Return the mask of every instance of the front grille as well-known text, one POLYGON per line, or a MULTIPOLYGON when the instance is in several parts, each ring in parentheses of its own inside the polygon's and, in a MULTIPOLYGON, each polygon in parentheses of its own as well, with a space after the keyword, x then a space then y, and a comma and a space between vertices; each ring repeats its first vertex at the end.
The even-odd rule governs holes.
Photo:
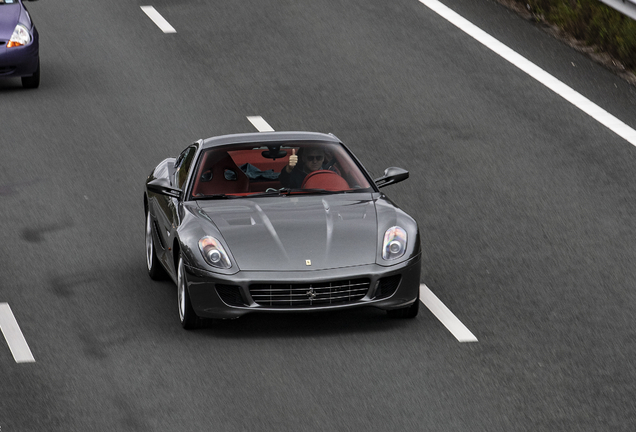
POLYGON ((355 302, 363 298, 368 292, 370 285, 370 279, 352 279, 320 283, 284 284, 256 284, 250 285, 249 290, 254 302, 262 306, 279 307, 294 307, 331 305, 355 302))
POLYGON ((228 305, 233 306, 245 306, 245 302, 241 294, 239 286, 228 285, 222 284, 216 284, 216 290, 221 299, 228 305))
POLYGON ((398 287, 401 280, 401 275, 394 275, 389 277, 381 278, 379 281, 377 290, 375 295, 375 299, 387 298, 394 294, 398 287))

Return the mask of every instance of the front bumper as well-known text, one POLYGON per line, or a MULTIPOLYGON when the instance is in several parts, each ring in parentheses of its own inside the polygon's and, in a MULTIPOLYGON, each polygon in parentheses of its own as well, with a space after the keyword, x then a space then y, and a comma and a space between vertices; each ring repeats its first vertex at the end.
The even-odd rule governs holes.
POLYGON ((36 72, 39 61, 39 43, 36 37, 32 42, 26 46, 9 48, 4 45, 0 46, 0 77, 12 77, 31 76, 36 72))
POLYGON ((208 318, 236 318, 249 313, 260 312, 267 313, 310 312, 347 309, 370 306, 386 310, 394 309, 408 306, 418 299, 421 268, 421 254, 402 263, 389 267, 385 267, 375 264, 336 269, 292 272, 258 271, 241 271, 232 275, 224 275, 186 266, 186 274, 188 285, 188 290, 193 308, 198 316, 208 318), (322 304, 298 306, 265 306, 256 302, 250 293, 250 285, 283 284, 324 284, 329 282, 361 278, 370 280, 368 291, 363 297, 353 301, 335 304, 322 304), (222 297, 219 292, 221 288, 233 287, 237 295, 229 302, 227 294, 222 297), (397 281, 395 289, 392 285, 386 291, 382 282, 387 280, 397 281))

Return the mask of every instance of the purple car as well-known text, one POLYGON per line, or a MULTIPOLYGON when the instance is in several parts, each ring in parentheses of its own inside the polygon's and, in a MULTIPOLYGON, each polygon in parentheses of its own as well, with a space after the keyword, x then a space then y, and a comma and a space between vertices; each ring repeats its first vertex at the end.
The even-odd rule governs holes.
POLYGON ((0 0, 0 77, 21 77, 23 88, 38 88, 40 81, 39 40, 38 33, 22 0, 0 0))

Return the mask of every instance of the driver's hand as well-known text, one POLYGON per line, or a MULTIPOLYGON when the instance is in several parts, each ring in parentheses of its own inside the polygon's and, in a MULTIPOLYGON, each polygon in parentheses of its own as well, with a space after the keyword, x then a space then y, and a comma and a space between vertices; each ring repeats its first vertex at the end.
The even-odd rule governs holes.
POLYGON ((289 158, 288 165, 286 166, 286 170, 288 173, 292 173, 291 172, 296 165, 298 161, 298 157, 296 154, 296 149, 292 149, 292 154, 289 158))

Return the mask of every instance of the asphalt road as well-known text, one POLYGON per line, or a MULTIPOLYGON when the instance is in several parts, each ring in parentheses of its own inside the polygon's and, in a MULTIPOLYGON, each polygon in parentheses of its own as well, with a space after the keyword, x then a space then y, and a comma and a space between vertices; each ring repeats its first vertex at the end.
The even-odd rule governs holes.
MULTIPOLYGON (((441 18, 417 0, 289 0, 109 2, 91 0, 41 1, 27 4, 41 35, 42 80, 40 89, 25 92, 17 80, 0 80, 0 216, 3 238, 0 248, 0 302, 10 305, 36 361, 17 364, 7 346, 0 342, 0 432, 53 431, 633 431, 636 424, 636 332, 635 328, 636 148, 441 18), (189 333, 179 328, 175 286, 149 280, 144 261, 142 184, 149 171, 163 158, 176 155, 196 138, 255 130, 246 116, 261 115, 274 129, 332 132, 344 141, 377 177, 389 165, 409 169, 411 179, 386 189, 390 197, 419 221, 424 252, 422 280, 478 338, 478 343, 459 343, 425 307, 414 321, 395 321, 376 309, 318 315, 248 316, 189 333), (139 8, 151 3, 178 32, 165 35, 139 8)), ((491 0, 442 0, 452 9, 636 129, 636 89, 491 0)))

